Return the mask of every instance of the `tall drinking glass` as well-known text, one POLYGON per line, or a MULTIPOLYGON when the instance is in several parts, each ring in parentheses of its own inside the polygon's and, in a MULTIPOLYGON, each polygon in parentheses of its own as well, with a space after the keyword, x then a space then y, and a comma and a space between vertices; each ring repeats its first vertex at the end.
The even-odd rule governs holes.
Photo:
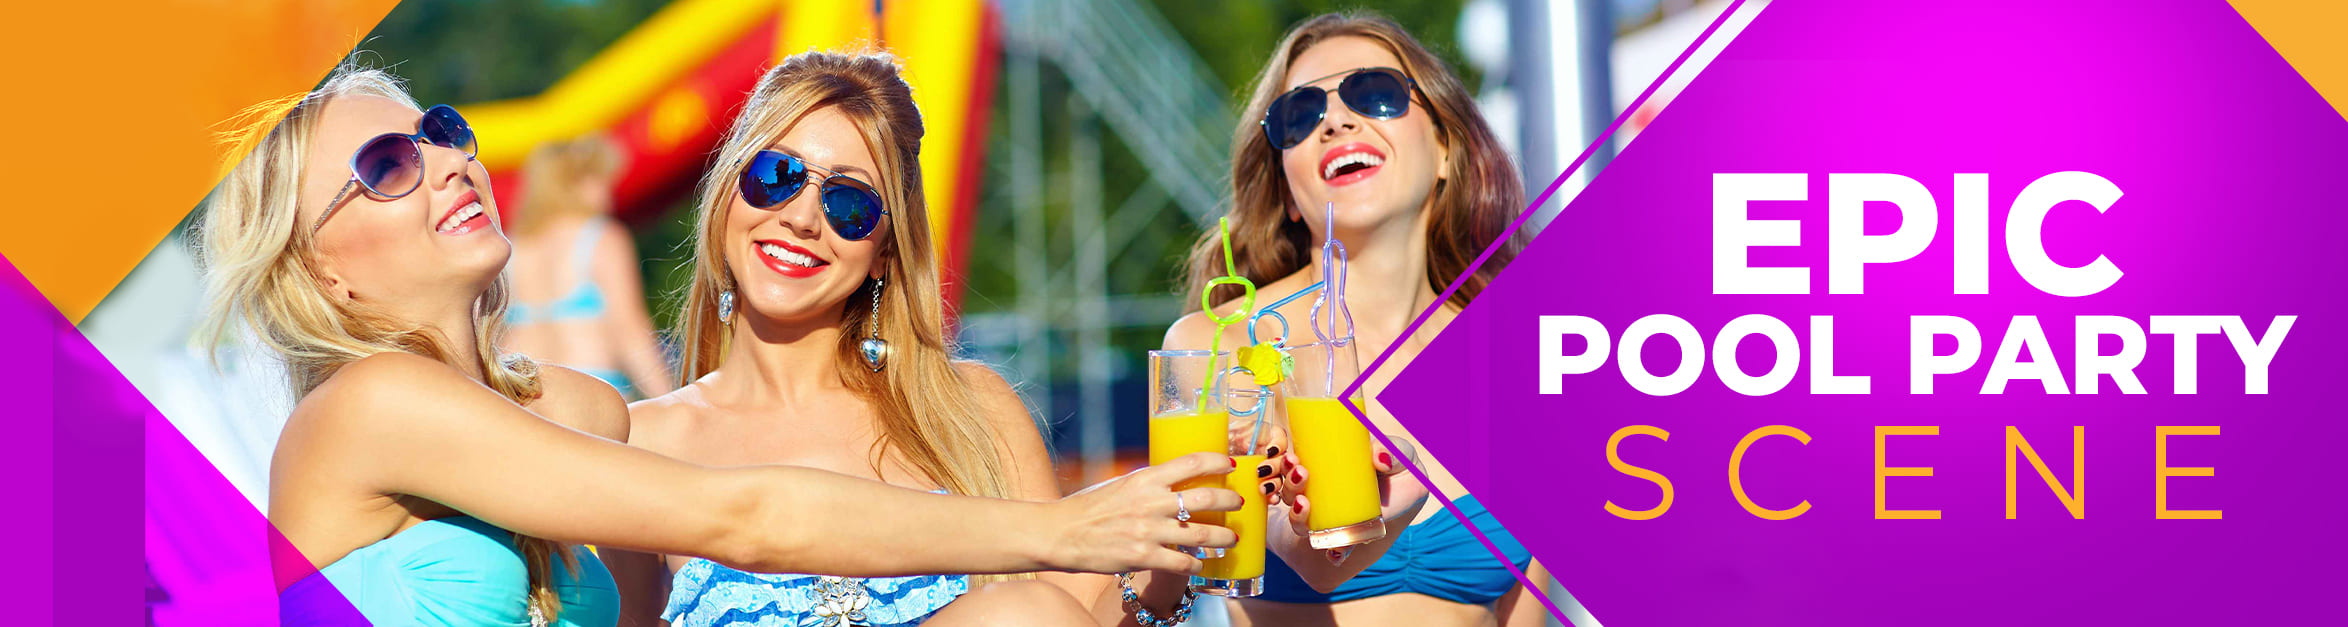
POLYGON ((1222 524, 1237 535, 1237 543, 1220 557, 1204 560, 1201 571, 1190 579, 1190 588, 1201 593, 1230 597, 1253 597, 1261 593, 1266 564, 1267 504, 1268 495, 1259 487, 1256 469, 1268 457, 1258 450, 1263 446, 1253 434, 1254 419, 1248 419, 1231 425, 1228 449, 1238 466, 1222 479, 1223 486, 1241 495, 1244 503, 1240 509, 1222 514, 1222 524))
MULTIPOLYGON (((1149 462, 1153 465, 1162 464, 1186 455, 1203 452, 1224 453, 1230 448, 1230 419, 1221 390, 1226 389, 1221 380, 1222 373, 1231 362, 1230 353, 1199 350, 1153 350, 1147 355, 1151 386, 1149 430, 1149 462)), ((1186 481, 1173 487, 1176 491, 1197 488, 1222 487, 1223 478, 1208 476, 1186 481)), ((1190 511, 1190 521, 1197 524, 1222 525, 1223 512, 1190 511)), ((1179 549, 1195 557, 1210 558, 1222 556, 1224 549, 1186 546, 1179 549)), ((1242 493, 1261 492, 1250 485, 1242 493)), ((1242 462, 1241 467, 1252 470, 1255 465, 1242 462)))
MULTIPOLYGON (((1309 545, 1316 549, 1331 549, 1362 544, 1383 538, 1386 533, 1371 455, 1371 438, 1365 425, 1339 401, 1339 397, 1359 376, 1359 363, 1353 337, 1347 336, 1295 347, 1288 351, 1293 360, 1293 373, 1282 384, 1283 406, 1294 451, 1309 474, 1304 491, 1312 510, 1308 513, 1309 545)), ((1362 405, 1361 397, 1355 396, 1355 404, 1362 405)))

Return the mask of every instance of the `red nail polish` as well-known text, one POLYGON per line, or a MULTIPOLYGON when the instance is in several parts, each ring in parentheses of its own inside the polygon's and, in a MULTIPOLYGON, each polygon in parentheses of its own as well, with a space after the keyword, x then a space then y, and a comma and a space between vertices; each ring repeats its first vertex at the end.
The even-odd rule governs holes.
POLYGON ((1378 460, 1380 464, 1390 467, 1394 466, 1394 462, 1392 456, 1386 452, 1380 452, 1378 456, 1378 460))
POLYGON ((1236 458, 1230 458, 1231 465, 1230 468, 1235 470, 1237 467, 1237 462, 1236 458))
POLYGON ((1299 471, 1292 471, 1289 475, 1289 481, 1293 483, 1300 483, 1304 481, 1303 475, 1299 471))

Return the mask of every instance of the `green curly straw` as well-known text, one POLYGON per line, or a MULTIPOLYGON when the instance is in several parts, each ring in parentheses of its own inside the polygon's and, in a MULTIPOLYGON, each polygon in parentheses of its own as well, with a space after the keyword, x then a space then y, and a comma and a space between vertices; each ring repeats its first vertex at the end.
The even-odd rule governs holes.
MULTIPOLYGON (((1220 351, 1220 341, 1226 327, 1244 321, 1255 306, 1256 287, 1251 281, 1238 274, 1230 238, 1231 227, 1229 217, 1219 219, 1220 244, 1226 269, 1226 275, 1209 279, 1206 290, 1202 292, 1200 304, 1202 309, 1216 325, 1216 330, 1210 342, 1210 362, 1220 351), (1239 301, 1240 307, 1228 316, 1216 316, 1212 310, 1212 294, 1215 288, 1224 285, 1241 285, 1244 291, 1239 301)), ((1202 380, 1201 393, 1207 394, 1218 371, 1211 366, 1202 380)), ((1259 412, 1255 430, 1260 432, 1263 420, 1259 412)), ((1251 434, 1249 448, 1250 453, 1254 450, 1255 436, 1251 434)))

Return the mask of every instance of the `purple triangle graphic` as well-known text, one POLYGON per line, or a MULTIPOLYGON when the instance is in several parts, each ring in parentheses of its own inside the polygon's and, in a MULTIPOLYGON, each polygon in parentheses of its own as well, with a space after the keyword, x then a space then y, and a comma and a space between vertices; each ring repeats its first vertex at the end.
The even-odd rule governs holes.
MULTIPOLYGON (((2348 367, 2331 356, 2348 349, 2338 236, 2348 228, 2336 191, 2348 126, 2225 2, 1894 2, 1822 0, 1771 3, 1676 100, 1380 397, 1586 606, 1610 625, 2101 623, 2204 621, 2228 624, 2327 624, 2348 546, 2335 528, 2348 505, 2329 496, 2341 477, 2330 444, 2348 436, 2332 394, 2348 367), (1725 358, 1754 373, 1768 369, 1769 343, 1750 339, 1728 355, 1709 355, 1693 389, 1667 397, 1632 391, 1612 360, 1595 373, 1563 376, 1563 394, 1539 395, 1540 315, 1589 315, 1615 335, 1651 313, 1684 317, 1709 341, 1731 318, 1771 314, 1807 337, 1807 316, 1834 315, 1836 373, 1872 375, 1872 396, 1811 396, 1805 371, 1784 392, 1752 398, 1728 390, 1710 370, 1725 358), (2223 338, 2201 339, 2199 395, 2173 395, 2170 340, 2155 336, 2135 374, 2153 394, 2049 395, 2025 381, 2001 395, 1975 394, 2011 316, 2038 315, 2068 376, 2077 315, 2241 315, 2256 334, 2276 315, 2300 316, 2271 368, 2271 394, 2244 395, 2245 371, 2223 338), (1907 175, 1931 190, 1944 225, 1922 257, 1867 268, 1865 296, 1826 295, 1825 222, 1829 172, 1907 175), (1808 173, 1808 201, 1752 204, 1753 219, 1801 219, 1801 247, 1755 248, 1752 265, 1810 267, 1812 296, 1713 296, 1710 216, 1713 173, 1808 173), (2043 294, 2012 269, 2001 244, 2006 209, 2034 178, 2075 169, 2108 178, 2127 193, 2110 212, 2059 206, 2045 224, 2053 260, 2075 268, 2104 254, 2128 272, 2110 291, 2077 299, 2043 294), (1937 395, 1909 394, 1906 335, 1909 315, 1959 315, 1979 326, 1988 350, 1974 370, 1940 377, 1937 395), (2075 521, 2024 465, 2015 520, 2004 517, 2002 427, 2015 426, 2068 484, 2071 425, 2087 427, 2088 516, 2075 521), (1952 174, 1988 173, 1990 295, 1952 294, 1952 174), (1890 508, 1943 510, 1941 520, 1873 520, 1872 428, 1937 424, 1942 435, 1891 437, 1888 466, 1936 466, 1934 476, 1888 478, 1890 508), (2224 435, 2169 438, 2170 467, 2216 467, 2215 476, 2169 479, 2170 509, 2223 509, 2223 520, 2155 519, 2155 425, 2222 425, 2224 435), (1676 504, 1655 520, 1622 520, 1601 506, 1654 507, 1658 489, 1607 464, 1606 441, 1617 428, 1646 423, 1671 431, 1669 441, 1634 436, 1620 446, 1624 461, 1665 474, 1676 484, 1676 504), (1745 457, 1741 478, 1753 501, 1777 509, 1808 500, 1814 508, 1793 521, 1759 520, 1729 493, 1728 454, 1745 432, 1771 423, 1798 426, 1815 439, 1764 438, 1745 457)), ((1665 340, 1641 352, 1653 371, 1668 371, 1682 358, 1665 340)), ((1868 216, 1870 235, 1897 228, 1868 216)))
POLYGON ((278 590, 315 572, 206 458, 12 267, 0 272, 0 374, 20 387, 4 413, 17 421, 17 448, 0 458, 0 475, 15 478, 5 495, 10 501, 34 504, 32 514, 5 517, 3 534, 20 540, 19 568, 0 569, 0 585, 15 622, 50 625, 67 616, 70 624, 100 626, 185 626, 366 625, 350 603, 329 587, 289 598, 281 612, 278 590), (272 564, 290 565, 281 578, 272 564))

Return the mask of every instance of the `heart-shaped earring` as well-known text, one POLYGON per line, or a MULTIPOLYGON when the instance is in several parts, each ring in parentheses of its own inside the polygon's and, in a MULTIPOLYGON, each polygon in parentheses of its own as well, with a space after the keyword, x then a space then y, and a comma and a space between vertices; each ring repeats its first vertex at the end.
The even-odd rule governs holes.
POLYGON ((887 341, 876 338, 866 338, 860 342, 860 354, 873 372, 881 372, 884 368, 890 347, 887 341))
POLYGON ((860 355, 873 373, 881 372, 885 367, 890 350, 889 343, 878 336, 878 321, 880 313, 880 301, 885 281, 880 279, 875 279, 871 314, 868 320, 868 337, 861 341, 859 347, 860 355))

